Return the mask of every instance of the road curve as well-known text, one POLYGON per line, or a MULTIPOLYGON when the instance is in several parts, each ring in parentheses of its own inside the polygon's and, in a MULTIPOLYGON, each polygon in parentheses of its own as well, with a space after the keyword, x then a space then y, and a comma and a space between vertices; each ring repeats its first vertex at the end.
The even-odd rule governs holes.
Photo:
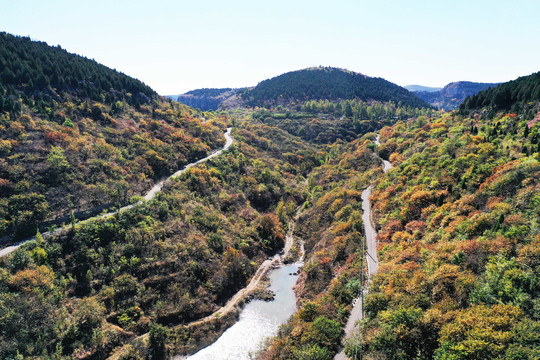
MULTIPOLYGON (((153 199, 159 191, 163 189, 164 185, 168 183, 173 179, 179 176, 190 168, 196 165, 218 156, 226 150, 233 144, 234 140, 231 135, 232 127, 229 127, 224 134, 226 141, 225 145, 221 149, 213 151, 210 155, 195 162, 189 164, 184 167, 170 176, 156 183, 150 191, 143 197, 144 201, 148 201, 153 199)), ((79 224, 99 218, 104 218, 109 217, 132 208, 133 207, 142 203, 142 201, 137 202, 139 203, 127 205, 115 211, 93 217, 80 222, 79 224)), ((16 244, 6 247, 0 250, 0 257, 6 256, 14 251, 24 243, 34 239, 36 237, 32 237, 21 241, 16 244)), ((56 234, 70 229, 72 225, 68 225, 52 232, 45 232, 42 234, 44 238, 49 237, 56 234)))
MULTIPOLYGON (((367 248, 366 254, 368 271, 368 282, 370 281, 371 277, 375 275, 379 266, 377 252, 377 233, 373 225, 371 217, 371 205, 369 199, 372 189, 371 185, 363 191, 361 196, 362 200, 362 208, 363 212, 362 217, 365 233, 367 248)), ((362 300, 360 296, 354 300, 352 309, 345 328, 345 339, 350 338, 356 329, 356 322, 363 318, 362 300)), ((334 358, 334 360, 346 360, 347 358, 343 348, 334 358)), ((392 166, 390 162, 383 159, 383 172, 386 173, 392 166)), ((380 145, 379 138, 380 134, 376 136, 375 143, 378 147, 380 145)), ((367 288, 362 291, 362 296, 367 295, 367 288)))

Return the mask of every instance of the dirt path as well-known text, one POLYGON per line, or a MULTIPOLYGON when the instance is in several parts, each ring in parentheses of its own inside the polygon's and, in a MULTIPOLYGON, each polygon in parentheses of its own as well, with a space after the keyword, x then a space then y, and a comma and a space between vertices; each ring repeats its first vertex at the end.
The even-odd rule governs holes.
MULTIPOLYGON (((142 198, 146 201, 152 200, 158 192, 162 190, 165 184, 169 183, 173 179, 179 176, 190 168, 196 165, 206 161, 219 155, 233 144, 234 140, 231 135, 232 128, 227 128, 227 130, 224 134, 226 141, 225 145, 221 149, 214 151, 208 156, 197 161, 187 165, 182 169, 176 172, 167 178, 162 180, 153 186, 153 188, 142 198)), ((115 211, 93 217, 79 222, 78 225, 88 221, 100 218, 106 218, 130 209, 142 203, 140 200, 138 203, 125 206, 115 211)), ((34 239, 36 237, 32 237, 27 239, 23 240, 16 244, 4 248, 0 250, 0 257, 6 256, 14 251, 26 242, 34 239)), ((46 238, 64 231, 68 231, 72 226, 71 224, 51 232, 45 232, 41 235, 46 238)))
MULTIPOLYGON (((186 327, 190 327, 199 325, 227 315, 236 308, 239 302, 256 289, 261 283, 261 281, 270 270, 282 263, 283 260, 288 256, 294 242, 294 238, 293 234, 294 228, 294 220, 289 221, 289 229, 285 237, 285 242, 283 252, 275 255, 271 258, 264 261, 259 267, 247 286, 238 291, 225 305, 211 314, 199 320, 194 321, 185 325, 186 327)), ((121 348, 108 358, 108 360, 115 360, 121 357, 123 348, 121 348)), ((146 342, 149 335, 146 333, 132 340, 132 342, 146 342)), ((180 357, 181 359, 186 357, 180 357)))
POLYGON ((294 224, 291 220, 289 224, 289 229, 286 235, 284 247, 282 255, 276 254, 273 258, 265 260, 259 267, 255 274, 247 286, 239 291, 221 308, 206 317, 188 324, 187 326, 194 326, 212 320, 212 319, 226 315, 233 310, 238 303, 246 296, 253 291, 259 286, 262 279, 273 267, 279 264, 287 257, 294 242, 293 234, 294 224))
MULTIPOLYGON (((379 265, 377 253, 377 233, 373 225, 371 217, 371 205, 369 199, 372 189, 371 185, 362 192, 362 208, 363 212, 362 217, 365 233, 367 249, 366 253, 368 272, 368 283, 371 279, 377 272, 379 265)), ((367 287, 362 291, 362 295, 354 300, 352 310, 344 330, 345 330, 345 334, 344 339, 350 338, 357 328, 356 323, 359 320, 363 318, 362 297, 367 296, 367 287)), ((348 360, 343 348, 334 358, 334 360, 348 360)), ((383 172, 386 173, 392 166, 389 161, 383 160, 383 172)), ((378 134, 375 143, 378 147, 380 144, 378 134)))

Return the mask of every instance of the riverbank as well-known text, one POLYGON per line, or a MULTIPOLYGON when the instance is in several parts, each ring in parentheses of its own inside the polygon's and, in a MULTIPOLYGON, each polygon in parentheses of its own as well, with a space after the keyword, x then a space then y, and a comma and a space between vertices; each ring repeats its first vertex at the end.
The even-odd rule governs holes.
MULTIPOLYGON (((285 239, 283 251, 264 261, 259 267, 247 286, 238 291, 225 305, 211 314, 203 318, 184 325, 178 325, 172 329, 172 336, 173 340, 170 347, 177 355, 173 358, 177 360, 184 359, 202 349, 208 346, 212 346, 224 333, 237 324, 241 315, 242 308, 252 299, 251 295, 258 291, 265 291, 270 282, 270 290, 276 292, 272 286, 277 282, 271 278, 273 270, 286 269, 284 275, 291 275, 297 272, 303 261, 303 245, 300 251, 300 258, 295 264, 283 265, 284 261, 289 258, 294 247, 294 221, 291 220, 285 239), (197 334, 204 334, 204 337, 197 337, 197 334)), ((149 334, 147 333, 133 339, 130 343, 118 349, 107 359, 112 360, 119 359, 128 352, 132 344, 137 343, 144 344, 148 343, 149 334)), ((296 299, 292 290, 294 284, 290 286, 294 299, 294 308, 296 305, 296 299)), ((257 301, 267 302, 264 300, 252 300, 257 301)), ((275 299, 269 302, 271 303, 277 300, 275 299)))
POLYGON ((297 273, 302 263, 297 262, 292 264, 282 265, 269 272, 270 290, 276 295, 272 301, 254 300, 244 306, 236 323, 228 329, 211 345, 188 357, 189 360, 212 360, 216 359, 231 360, 249 360, 263 347, 266 338, 276 335, 280 325, 286 322, 289 317, 296 311, 296 297, 293 289, 298 277, 297 273))

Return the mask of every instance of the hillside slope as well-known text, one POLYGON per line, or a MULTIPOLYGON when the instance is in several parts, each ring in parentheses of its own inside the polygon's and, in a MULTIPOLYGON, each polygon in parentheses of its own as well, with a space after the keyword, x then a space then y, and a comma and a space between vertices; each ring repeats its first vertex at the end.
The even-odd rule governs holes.
POLYGON ((111 104, 118 100, 126 102, 131 105, 146 103, 152 98, 156 97, 156 92, 140 81, 118 72, 87 58, 69 53, 58 46, 52 47, 43 42, 33 41, 27 37, 20 37, 2 32, 0 38, 0 110, 13 110, 18 96, 22 96, 24 102, 28 104, 27 98, 32 98, 36 101, 47 101, 58 98, 59 94, 67 92, 74 96, 111 104))
POLYGON ((2 65, 0 77, 0 243, 34 234, 39 224, 50 226, 60 221, 69 222, 72 212, 82 217, 110 206, 126 203, 133 196, 140 195, 158 179, 175 171, 192 160, 203 157, 223 142, 224 119, 215 118, 204 123, 198 118, 202 115, 182 105, 166 101, 141 82, 87 59, 39 42, 2 33, 0 37, 0 61, 2 65))
POLYGON ((513 112, 529 112, 528 116, 534 115, 531 111, 540 100, 540 71, 528 76, 524 76, 512 81, 501 84, 491 89, 483 91, 465 100, 460 107, 461 112, 466 113, 484 108, 490 110, 496 111, 505 110, 510 110, 513 112))
POLYGON ((285 227, 303 197, 303 176, 321 160, 321 155, 285 132, 267 126, 246 124, 234 131, 235 142, 228 151, 204 163, 191 168, 163 189, 154 199, 109 218, 98 218, 76 226, 71 230, 44 240, 38 237, 22 246, 9 257, 0 258, 0 311, 3 320, 0 329, 0 358, 9 358, 21 354, 28 359, 57 358, 59 354, 71 359, 85 353, 91 359, 105 359, 119 346, 124 346, 133 359, 162 358, 166 351, 169 355, 192 351, 208 344, 228 324, 235 321, 235 314, 193 327, 183 325, 213 313, 239 289, 246 285, 260 263, 283 247, 285 227), (129 343, 148 332, 151 347, 129 343), (162 337, 155 339, 157 331, 162 337))
POLYGON ((365 101, 375 100, 384 102, 391 101, 397 103, 401 102, 404 106, 421 107, 430 107, 426 103, 405 89, 381 78, 375 78, 343 69, 328 67, 318 67, 289 72, 261 82, 253 88, 245 91, 242 95, 243 99, 251 105, 287 103, 294 101, 318 100, 322 99, 335 100, 357 99, 365 101))
POLYGON ((339 350, 339 339, 354 297, 363 286, 369 286, 369 295, 363 300, 367 319, 360 325, 361 333, 348 342, 346 352, 353 359, 536 359, 540 354, 539 322, 540 286, 539 280, 540 156, 540 123, 528 128, 518 114, 502 114, 493 119, 444 114, 429 118, 421 116, 382 129, 379 155, 390 160, 394 167, 383 176, 374 154, 373 133, 346 144, 336 143, 327 150, 333 156, 309 175, 309 193, 298 234, 306 241, 306 264, 302 270, 296 290, 301 302, 298 311, 259 355, 258 359, 330 359, 339 350), (364 236, 360 222, 360 190, 373 181, 373 219, 378 231, 380 267, 371 284, 361 284, 362 258, 366 255, 359 251, 364 236))
POLYGON ((381 130, 381 155, 390 159, 394 166, 386 175, 377 179, 371 199, 374 205, 374 221, 379 230, 379 272, 372 282, 365 304, 367 319, 363 326, 362 334, 349 344, 349 354, 362 352, 365 357, 414 359, 536 359, 540 354, 539 323, 540 288, 538 259, 540 235, 538 224, 540 216, 540 128, 537 124, 529 131, 519 114, 503 114, 491 119, 445 115, 429 119, 421 118, 381 130))

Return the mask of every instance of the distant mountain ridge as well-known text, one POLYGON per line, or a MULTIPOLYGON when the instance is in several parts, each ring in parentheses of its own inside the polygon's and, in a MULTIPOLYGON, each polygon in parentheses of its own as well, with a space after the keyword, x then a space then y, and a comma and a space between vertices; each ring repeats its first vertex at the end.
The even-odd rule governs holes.
POLYGON ((412 92, 436 92, 442 89, 442 87, 431 87, 419 85, 407 85, 403 87, 412 92))
POLYGON ((204 88, 202 89, 198 89, 192 90, 184 94, 167 96, 167 97, 184 104, 205 111, 216 110, 229 100, 233 99, 236 95, 245 88, 232 89, 234 88, 204 88))
POLYGON ((450 83, 440 90, 438 91, 411 91, 416 95, 423 100, 440 109, 451 110, 457 109, 462 102, 469 96, 474 95, 481 91, 498 85, 498 83, 481 83, 465 81, 458 81, 450 83))

